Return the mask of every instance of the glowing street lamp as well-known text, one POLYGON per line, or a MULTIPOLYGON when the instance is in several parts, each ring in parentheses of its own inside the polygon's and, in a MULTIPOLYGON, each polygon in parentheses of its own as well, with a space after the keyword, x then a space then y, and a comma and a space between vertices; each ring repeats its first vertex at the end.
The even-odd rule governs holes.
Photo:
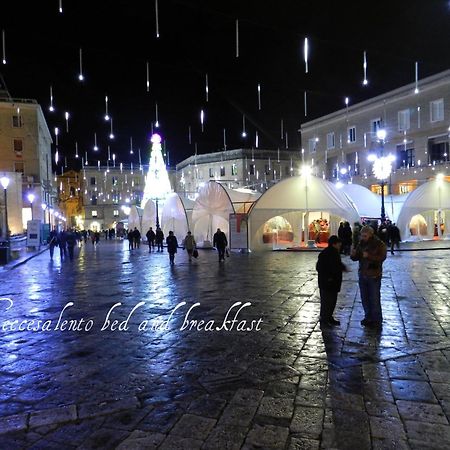
POLYGON ((373 173, 376 178, 381 181, 381 222, 384 223, 386 219, 385 208, 384 188, 386 181, 391 174, 392 170, 392 164, 395 159, 395 156, 391 154, 384 156, 384 144, 386 136, 386 130, 380 128, 377 132, 377 137, 380 143, 380 157, 374 154, 368 155, 368 160, 373 163, 373 173))
POLYGON ((33 193, 29 193, 27 196, 28 200, 30 204, 31 212, 31 218, 33 221, 33 203, 35 199, 35 195, 33 193))

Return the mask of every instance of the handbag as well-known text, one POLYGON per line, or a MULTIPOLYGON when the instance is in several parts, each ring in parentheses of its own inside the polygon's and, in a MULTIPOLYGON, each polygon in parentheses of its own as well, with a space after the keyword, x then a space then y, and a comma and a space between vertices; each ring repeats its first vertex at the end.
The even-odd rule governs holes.
POLYGON ((225 253, 226 251, 226 256, 229 257, 230 257, 230 254, 228 248, 226 248, 225 253))
POLYGON ((198 258, 199 254, 197 249, 194 249, 192 255, 194 258, 198 258))

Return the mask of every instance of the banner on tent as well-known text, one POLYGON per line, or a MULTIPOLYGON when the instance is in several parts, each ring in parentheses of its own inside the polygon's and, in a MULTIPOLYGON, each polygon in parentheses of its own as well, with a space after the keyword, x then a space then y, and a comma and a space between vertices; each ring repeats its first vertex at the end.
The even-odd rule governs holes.
POLYGON ((235 213, 229 215, 229 235, 230 239, 229 245, 230 249, 243 249, 247 250, 249 248, 248 241, 248 214, 244 213, 235 213))

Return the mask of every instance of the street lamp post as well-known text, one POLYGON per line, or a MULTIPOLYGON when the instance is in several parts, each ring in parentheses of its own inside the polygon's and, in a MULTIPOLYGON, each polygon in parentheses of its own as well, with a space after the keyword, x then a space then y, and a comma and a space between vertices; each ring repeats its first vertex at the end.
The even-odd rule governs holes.
POLYGON ((156 208, 156 228, 159 228, 160 224, 159 223, 159 208, 158 199, 157 196, 155 200, 156 208))
POLYGON ((4 194, 5 212, 5 230, 4 235, 9 247, 9 233, 8 218, 7 197, 7 190, 10 181, 8 177, 4 176, 0 180, 2 186, 4 190, 4 194))
POLYGON ((377 136, 380 143, 380 156, 374 155, 373 154, 368 157, 369 161, 373 162, 373 172, 376 178, 380 180, 381 188, 381 222, 384 223, 386 219, 385 208, 385 196, 384 189, 386 184, 386 180, 390 177, 392 169, 392 163, 396 158, 390 154, 384 157, 384 144, 386 136, 386 131, 383 129, 379 129, 377 132, 377 136))

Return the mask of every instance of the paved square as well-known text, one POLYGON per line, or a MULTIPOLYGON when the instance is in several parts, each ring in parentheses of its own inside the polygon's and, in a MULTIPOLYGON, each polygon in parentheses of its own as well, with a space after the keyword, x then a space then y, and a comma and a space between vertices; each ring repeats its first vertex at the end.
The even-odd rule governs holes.
POLYGON ((297 253, 235 254, 219 265, 215 251, 201 251, 199 259, 190 263, 181 249, 171 269, 167 254, 148 254, 144 247, 131 253, 122 242, 102 242, 96 249, 88 245, 74 262, 50 262, 47 252, 12 270, 0 272, 1 319, 0 328, 0 353, 2 358, 0 398, 0 449, 28 448, 211 449, 293 449, 444 448, 450 446, 450 295, 449 291, 450 251, 403 252, 387 258, 382 286, 384 326, 380 333, 361 328, 362 309, 357 288, 357 264, 347 261, 352 271, 345 275, 336 313, 342 325, 323 332, 318 325, 319 302, 315 266, 317 253, 297 253))

